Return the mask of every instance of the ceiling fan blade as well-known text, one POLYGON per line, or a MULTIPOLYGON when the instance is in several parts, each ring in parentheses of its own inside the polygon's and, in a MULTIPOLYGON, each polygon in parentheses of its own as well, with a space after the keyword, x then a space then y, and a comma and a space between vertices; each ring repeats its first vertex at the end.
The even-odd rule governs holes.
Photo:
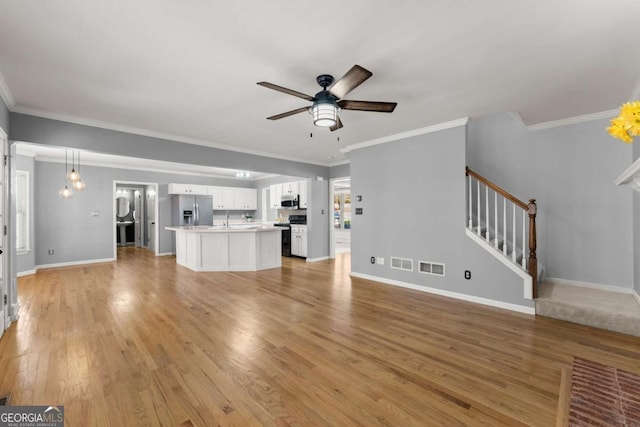
POLYGON ((337 103, 342 109, 347 110, 371 111, 378 112, 384 112, 389 113, 393 112, 398 103, 392 102, 384 102, 362 101, 342 100, 337 103))
POLYGON ((342 98, 370 77, 373 76, 371 72, 358 65, 354 65, 351 69, 332 86, 329 91, 338 98, 342 98))
POLYGON ((331 127, 330 128, 330 129, 332 132, 339 129, 343 127, 343 125, 341 121, 340 117, 337 117, 337 121, 335 125, 331 127))
POLYGON ((276 120, 287 117, 303 112, 308 111, 309 107, 303 107, 283 113, 276 115, 268 117, 266 118, 269 120, 276 120))
POLYGON ((291 89, 286 88, 267 82, 257 82, 258 85, 272 89, 281 92, 298 97, 304 99, 308 101, 313 101, 314 97, 305 94, 291 89))

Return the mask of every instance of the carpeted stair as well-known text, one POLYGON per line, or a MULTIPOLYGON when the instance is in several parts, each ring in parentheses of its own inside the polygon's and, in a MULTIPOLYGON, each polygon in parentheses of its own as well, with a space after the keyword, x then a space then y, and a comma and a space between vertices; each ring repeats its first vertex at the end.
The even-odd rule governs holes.
POLYGON ((539 285, 538 294, 536 301, 536 315, 554 318, 571 322, 636 336, 640 336, 640 306, 632 294, 593 289, 563 284, 545 282, 539 285))

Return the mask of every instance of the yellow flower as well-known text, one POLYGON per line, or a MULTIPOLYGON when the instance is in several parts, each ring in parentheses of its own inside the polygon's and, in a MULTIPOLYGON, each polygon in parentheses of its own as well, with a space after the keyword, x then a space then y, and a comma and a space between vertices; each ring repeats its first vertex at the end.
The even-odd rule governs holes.
POLYGON ((611 120, 611 126, 607 130, 611 136, 618 138, 627 143, 633 142, 632 136, 640 136, 640 100, 623 104, 620 109, 620 115, 617 117, 611 120))

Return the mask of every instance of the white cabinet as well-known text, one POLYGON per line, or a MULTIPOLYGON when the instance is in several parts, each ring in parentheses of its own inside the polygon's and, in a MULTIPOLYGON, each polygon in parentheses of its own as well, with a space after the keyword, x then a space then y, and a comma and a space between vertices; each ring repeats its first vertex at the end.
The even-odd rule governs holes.
POLYGON ((224 210, 229 210, 234 209, 234 192, 232 187, 226 187, 208 186, 208 194, 212 196, 213 200, 213 209, 224 210))
POLYGON ((252 188, 235 188, 234 191, 234 201, 235 209, 242 210, 257 210, 257 190, 252 188))
POLYGON ((287 194, 292 195, 299 194, 298 182, 289 182, 291 183, 286 183, 282 184, 282 194, 287 195, 287 194))
POLYGON ((302 181, 298 182, 299 206, 300 209, 306 209, 308 205, 308 199, 307 184, 306 179, 302 181))
POLYGON ((278 209, 281 207, 282 185, 280 184, 270 185, 270 208, 274 209, 278 209))
POLYGON ((291 225, 291 254, 296 256, 305 257, 307 256, 307 225, 291 225))
POLYGON ((168 194, 193 195, 207 195, 207 186, 203 185, 186 184, 182 184, 170 183, 168 186, 168 194))

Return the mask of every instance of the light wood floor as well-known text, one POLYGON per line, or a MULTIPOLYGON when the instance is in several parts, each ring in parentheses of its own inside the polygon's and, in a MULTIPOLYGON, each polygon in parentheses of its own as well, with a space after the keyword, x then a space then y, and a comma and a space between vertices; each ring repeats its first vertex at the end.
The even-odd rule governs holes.
POLYGON ((320 426, 554 425, 562 369, 569 367, 574 355, 640 373, 640 339, 545 318, 518 314, 349 277, 349 254, 341 255, 334 261, 306 263, 298 259, 284 259, 283 268, 256 273, 195 273, 176 265, 174 257, 154 257, 143 249, 119 248, 118 262, 47 270, 19 279, 20 318, 0 339, 0 395, 12 393, 12 404, 64 404, 67 426, 198 425, 320 426))

